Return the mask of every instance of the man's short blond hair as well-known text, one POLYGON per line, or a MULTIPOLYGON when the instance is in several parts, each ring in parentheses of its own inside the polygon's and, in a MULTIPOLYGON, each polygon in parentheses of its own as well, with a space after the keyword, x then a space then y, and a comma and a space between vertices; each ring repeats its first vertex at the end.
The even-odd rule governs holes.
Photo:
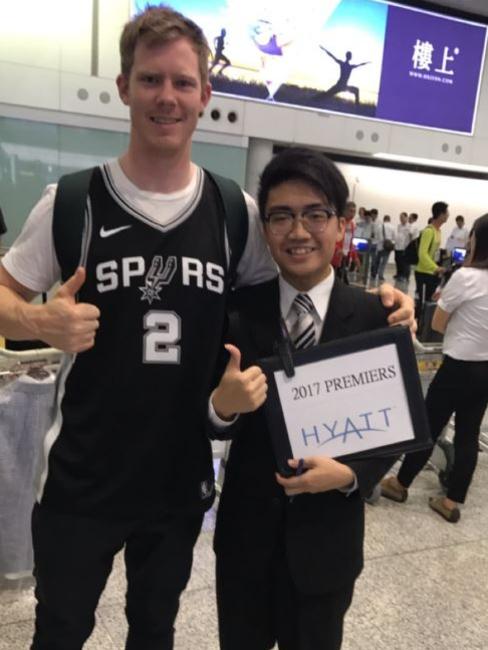
POLYGON ((125 25, 121 35, 119 45, 121 61, 121 71, 123 75, 129 77, 134 61, 134 55, 137 44, 142 41, 149 47, 156 46, 182 38, 188 39, 197 55, 202 87, 208 82, 208 61, 210 53, 210 49, 202 29, 195 23, 180 13, 165 5, 147 6, 145 10, 138 14, 125 25))

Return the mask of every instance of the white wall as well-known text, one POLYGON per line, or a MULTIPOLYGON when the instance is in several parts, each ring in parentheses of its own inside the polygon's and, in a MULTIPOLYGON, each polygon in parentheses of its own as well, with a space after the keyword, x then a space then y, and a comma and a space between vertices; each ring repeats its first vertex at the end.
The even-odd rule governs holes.
MULTIPOLYGON (((118 37, 122 26, 129 17, 130 0, 99 0, 100 14, 98 76, 92 76, 92 0, 24 0, 20 3, 0 1, 0 115, 10 115, 18 107, 48 110, 83 117, 91 116, 126 121, 129 113, 118 100, 114 80, 119 69, 118 54, 118 37)), ((475 134, 471 137, 395 125, 309 110, 289 108, 214 96, 200 124, 200 132, 223 133, 285 143, 296 143, 364 155, 379 153, 416 156, 448 162, 488 166, 488 66, 485 64, 475 134), (216 121, 209 116, 213 108, 219 108, 222 117, 216 121), (237 120, 231 123, 227 117, 230 110, 237 114, 237 120)))

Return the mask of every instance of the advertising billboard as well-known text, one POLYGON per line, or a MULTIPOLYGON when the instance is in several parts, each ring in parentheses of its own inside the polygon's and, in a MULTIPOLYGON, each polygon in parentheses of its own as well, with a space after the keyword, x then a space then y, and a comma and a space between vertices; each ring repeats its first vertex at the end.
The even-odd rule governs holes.
MULTIPOLYGON (((488 26, 379 0, 247 0, 174 0, 172 6, 194 20, 203 28, 212 50, 209 68, 213 92, 264 102, 341 113, 422 127, 472 134, 486 46, 488 26)), ((133 2, 134 11, 143 10, 147 1, 133 2)))

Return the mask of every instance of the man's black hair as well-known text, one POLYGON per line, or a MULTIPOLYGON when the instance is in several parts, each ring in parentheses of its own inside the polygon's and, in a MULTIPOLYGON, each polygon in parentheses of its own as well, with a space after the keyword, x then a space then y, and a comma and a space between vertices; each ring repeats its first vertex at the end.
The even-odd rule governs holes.
POLYGON ((432 206, 431 211, 432 209, 432 215, 433 219, 437 219, 440 215, 446 212, 448 208, 448 204, 440 201, 441 202, 435 202, 432 206))
POLYGON ((343 214, 349 192, 346 181, 337 166, 320 152, 304 148, 293 147, 284 150, 273 157, 261 174, 258 195, 258 203, 261 219, 265 219, 265 209, 270 191, 275 187, 287 181, 301 181, 309 185, 322 194, 326 196, 330 206, 334 208, 337 215, 343 214))

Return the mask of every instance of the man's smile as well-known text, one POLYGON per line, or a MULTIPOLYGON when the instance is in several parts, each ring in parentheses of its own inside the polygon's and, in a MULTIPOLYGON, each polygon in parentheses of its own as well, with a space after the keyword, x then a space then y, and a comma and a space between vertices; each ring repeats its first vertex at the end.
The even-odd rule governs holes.
POLYGON ((302 246, 290 246, 286 248, 286 252, 290 255, 295 256, 303 256, 311 253, 315 251, 317 247, 310 246, 306 246, 300 245, 302 246))
POLYGON ((172 117, 156 116, 152 116, 151 115, 150 120, 154 123, 162 125, 170 125, 175 124, 181 121, 181 118, 172 117))

